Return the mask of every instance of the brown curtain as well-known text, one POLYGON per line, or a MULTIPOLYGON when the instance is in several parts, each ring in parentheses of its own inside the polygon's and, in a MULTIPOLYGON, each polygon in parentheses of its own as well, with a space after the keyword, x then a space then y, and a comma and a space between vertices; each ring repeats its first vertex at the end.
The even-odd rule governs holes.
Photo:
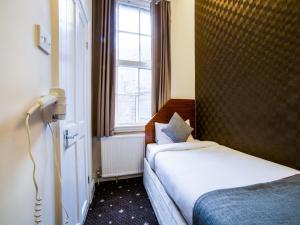
POLYGON ((115 100, 115 0, 93 0, 93 61, 92 70, 93 68, 92 77, 92 91, 93 131, 93 136, 111 136, 113 131, 114 124, 115 100))
POLYGON ((170 41, 171 11, 170 2, 163 0, 156 4, 156 1, 152 1, 151 5, 152 23, 152 77, 153 81, 152 90, 152 111, 154 115, 170 98, 171 86, 171 45, 170 41))

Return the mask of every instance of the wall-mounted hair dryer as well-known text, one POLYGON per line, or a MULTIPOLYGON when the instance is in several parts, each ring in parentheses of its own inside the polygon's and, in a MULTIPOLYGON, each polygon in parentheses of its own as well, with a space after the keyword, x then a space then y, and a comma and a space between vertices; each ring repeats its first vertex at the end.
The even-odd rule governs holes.
POLYGON ((35 190, 36 197, 35 195, 34 220, 36 225, 42 225, 42 198, 40 195, 39 188, 36 177, 36 163, 33 156, 32 151, 31 136, 30 125, 29 121, 32 114, 38 110, 42 112, 44 122, 48 124, 51 129, 50 123, 59 120, 65 119, 66 111, 66 105, 65 90, 58 88, 51 88, 49 94, 44 96, 39 97, 34 103, 31 108, 27 111, 26 116, 25 123, 28 139, 28 149, 30 158, 33 164, 33 179, 35 190))
POLYGON ((31 108, 27 111, 27 115, 32 115, 35 111, 40 110, 43 112, 43 118, 44 122, 48 123, 58 121, 56 120, 61 120, 65 119, 66 111, 66 103, 65 92, 63 89, 57 88, 51 88, 49 94, 44 96, 39 97, 31 108))

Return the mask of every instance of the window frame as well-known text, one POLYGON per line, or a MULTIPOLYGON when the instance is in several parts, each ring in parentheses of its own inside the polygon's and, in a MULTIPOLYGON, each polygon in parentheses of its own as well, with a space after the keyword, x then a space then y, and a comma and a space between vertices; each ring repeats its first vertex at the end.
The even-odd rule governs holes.
MULTIPOLYGON (((152 33, 146 34, 141 33, 141 24, 140 26, 141 18, 141 12, 144 11, 149 12, 151 18, 150 8, 150 4, 144 2, 138 1, 132 0, 134 1, 129 2, 125 0, 118 0, 116 6, 116 72, 115 77, 117 82, 118 75, 118 67, 136 68, 138 71, 138 79, 140 79, 140 70, 148 70, 152 71, 152 64, 151 59, 147 62, 142 62, 141 59, 142 55, 141 44, 141 37, 148 37, 151 41, 152 33), (119 46, 119 33, 138 35, 139 39, 139 61, 121 60, 118 58, 120 49, 119 46), (123 31, 119 29, 119 5, 129 6, 130 7, 137 8, 139 12, 139 25, 138 32, 123 31)), ((135 118, 136 122, 135 124, 115 124, 114 131, 116 133, 141 132, 145 130, 146 123, 138 123, 137 119, 138 119, 139 102, 136 100, 135 106, 136 114, 135 118)), ((116 97, 115 106, 117 112, 118 92, 118 81, 116 84, 115 99, 116 97)), ((138 94, 136 97, 136 99, 142 96, 140 90, 140 82, 138 85, 138 94)), ((152 55, 152 45, 150 48, 150 55, 152 55)), ((150 91, 150 95, 152 98, 152 94, 150 91)), ((152 117, 150 116, 149 120, 152 117)), ((115 116, 116 118, 116 111, 115 116)))

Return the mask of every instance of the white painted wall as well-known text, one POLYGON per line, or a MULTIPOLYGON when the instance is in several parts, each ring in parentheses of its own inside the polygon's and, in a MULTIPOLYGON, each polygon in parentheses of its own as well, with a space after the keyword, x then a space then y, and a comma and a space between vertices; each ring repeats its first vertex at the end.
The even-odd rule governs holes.
MULTIPOLYGON (((34 40, 35 36, 34 28, 34 24, 40 24, 50 31, 51 25, 50 2, 47 0, 17 0, 13 1, 1 1, 0 14, 1 41, 0 42, 0 88, 1 92, 0 97, 0 105, 1 109, 0 120, 0 147, 1 151, 0 164, 1 185, 0 190, 1 207, 0 214, 0 224, 11 224, 15 225, 34 224, 33 216, 34 198, 34 188, 32 180, 32 164, 28 155, 28 142, 26 136, 24 122, 25 116, 25 112, 36 97, 44 93, 48 93, 48 90, 51 86, 51 56, 46 55, 36 48, 34 40)), ((50 133, 46 131, 46 127, 41 123, 41 115, 35 114, 31 121, 33 148, 33 153, 37 163, 37 172, 38 180, 43 198, 43 218, 44 224, 54 225, 56 217, 55 210, 55 195, 54 186, 55 184, 53 162, 53 150, 50 133)))
MULTIPOLYGON (((34 224, 33 216, 34 198, 34 188, 32 178, 32 164, 29 158, 28 151, 28 142, 26 135, 24 123, 25 113, 35 98, 43 94, 47 94, 50 87, 57 84, 57 79, 56 75, 57 67, 57 62, 55 62, 55 51, 53 56, 47 56, 35 46, 35 40, 34 24, 40 24, 46 28, 49 32, 53 32, 58 24, 53 24, 57 19, 57 12, 55 0, 22 0, 6 1, 2 0, 0 4, 0 105, 0 149, 1 153, 0 162, 0 224, 23 225, 27 225, 34 224)), ((54 172, 53 151, 52 141, 50 132, 42 122, 40 113, 36 113, 31 120, 33 153, 37 163, 37 173, 38 181, 43 199, 43 224, 48 225, 59 225, 59 220, 57 210, 59 203, 56 198, 57 194, 55 190, 56 181, 54 172)), ((91 0, 87 0, 88 7, 91 12, 91 0)), ((56 38, 53 38, 54 44, 57 48, 56 38)))
POLYGON ((195 0, 172 0, 171 3, 171 55, 172 73, 171 86, 172 84, 171 93, 171 98, 180 98, 195 99, 195 49, 194 8, 195 0))

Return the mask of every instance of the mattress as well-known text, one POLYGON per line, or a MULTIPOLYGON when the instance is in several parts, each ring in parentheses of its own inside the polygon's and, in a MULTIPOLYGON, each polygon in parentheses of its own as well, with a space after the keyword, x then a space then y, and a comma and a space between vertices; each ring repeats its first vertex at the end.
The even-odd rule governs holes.
POLYGON ((152 168, 169 196, 173 200, 188 223, 192 225, 193 208, 195 203, 200 196, 208 192, 221 189, 240 187, 260 183, 269 182, 300 173, 299 171, 265 160, 237 151, 213 142, 207 142, 195 141, 192 143, 176 143, 163 145, 151 144, 147 146, 147 159, 152 168))

